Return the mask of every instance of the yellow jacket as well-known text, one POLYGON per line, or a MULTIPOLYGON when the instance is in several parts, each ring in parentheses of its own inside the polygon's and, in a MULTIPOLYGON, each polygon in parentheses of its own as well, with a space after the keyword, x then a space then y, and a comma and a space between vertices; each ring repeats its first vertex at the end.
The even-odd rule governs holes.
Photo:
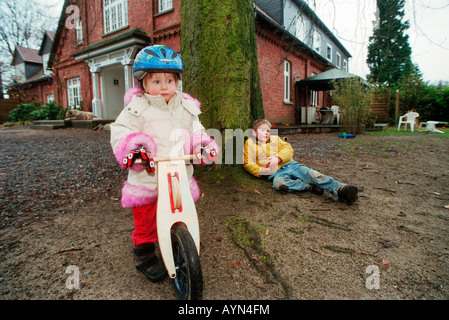
POLYGON ((277 136, 271 136, 269 141, 265 143, 258 141, 253 137, 247 139, 244 146, 244 151, 243 168, 256 177, 260 177, 260 170, 269 162, 268 157, 278 156, 282 161, 278 164, 277 168, 272 170, 271 174, 280 169, 284 165, 288 164, 292 161, 294 152, 293 149, 289 143, 284 141, 277 136))

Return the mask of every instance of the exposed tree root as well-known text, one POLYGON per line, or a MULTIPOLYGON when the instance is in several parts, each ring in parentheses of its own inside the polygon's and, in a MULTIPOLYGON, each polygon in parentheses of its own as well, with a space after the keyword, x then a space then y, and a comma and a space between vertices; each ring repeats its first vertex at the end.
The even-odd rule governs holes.
POLYGON ((242 249, 247 257, 254 265, 259 272, 269 281, 273 281, 273 279, 281 285, 285 293, 284 299, 290 300, 294 299, 293 291, 288 282, 284 280, 280 274, 276 269, 273 259, 269 253, 264 249, 262 241, 258 233, 251 225, 247 219, 239 217, 232 217, 227 221, 226 225, 231 235, 232 240, 238 247, 242 249))

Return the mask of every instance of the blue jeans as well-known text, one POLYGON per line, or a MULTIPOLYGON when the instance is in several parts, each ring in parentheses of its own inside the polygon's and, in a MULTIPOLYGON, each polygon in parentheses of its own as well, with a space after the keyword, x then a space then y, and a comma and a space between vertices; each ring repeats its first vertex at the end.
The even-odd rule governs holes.
POLYGON ((288 188, 287 192, 302 191, 309 191, 309 185, 313 184, 327 191, 337 198, 338 189, 345 184, 333 179, 332 177, 324 175, 295 161, 292 161, 288 164, 283 166, 277 171, 268 177, 269 180, 273 180, 273 186, 276 190, 280 190, 280 186, 285 186, 288 188))

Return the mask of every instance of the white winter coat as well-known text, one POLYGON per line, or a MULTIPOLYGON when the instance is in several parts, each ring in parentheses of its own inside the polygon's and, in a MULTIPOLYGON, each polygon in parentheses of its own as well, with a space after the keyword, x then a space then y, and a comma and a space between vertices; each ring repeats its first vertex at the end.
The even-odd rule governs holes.
MULTIPOLYGON (((145 93, 136 94, 111 126, 111 144, 117 161, 121 164, 124 157, 131 151, 138 149, 142 146, 154 156, 177 156, 190 153, 193 147, 200 143, 207 145, 212 141, 205 133, 205 129, 201 124, 198 117, 201 112, 198 101, 177 91, 168 104, 160 95, 152 96, 145 93)), ((129 169, 128 179, 122 190, 122 206, 127 207, 132 207, 144 205, 154 202, 157 198, 157 165, 155 174, 148 174, 142 165, 135 165, 129 169)), ((199 195, 199 190, 193 178, 191 190, 195 200, 199 195)), ((191 180, 193 172, 193 165, 187 164, 187 173, 191 180)))

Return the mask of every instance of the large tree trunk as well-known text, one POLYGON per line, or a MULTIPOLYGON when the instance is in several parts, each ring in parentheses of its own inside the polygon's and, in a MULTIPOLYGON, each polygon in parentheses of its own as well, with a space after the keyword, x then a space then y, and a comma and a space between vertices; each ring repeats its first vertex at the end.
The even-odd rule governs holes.
POLYGON ((206 128, 214 128, 219 130, 240 128, 244 130, 250 127, 253 120, 264 116, 259 77, 256 41, 253 0, 181 0, 181 46, 184 65, 183 90, 201 101, 202 107, 201 121, 206 128))

